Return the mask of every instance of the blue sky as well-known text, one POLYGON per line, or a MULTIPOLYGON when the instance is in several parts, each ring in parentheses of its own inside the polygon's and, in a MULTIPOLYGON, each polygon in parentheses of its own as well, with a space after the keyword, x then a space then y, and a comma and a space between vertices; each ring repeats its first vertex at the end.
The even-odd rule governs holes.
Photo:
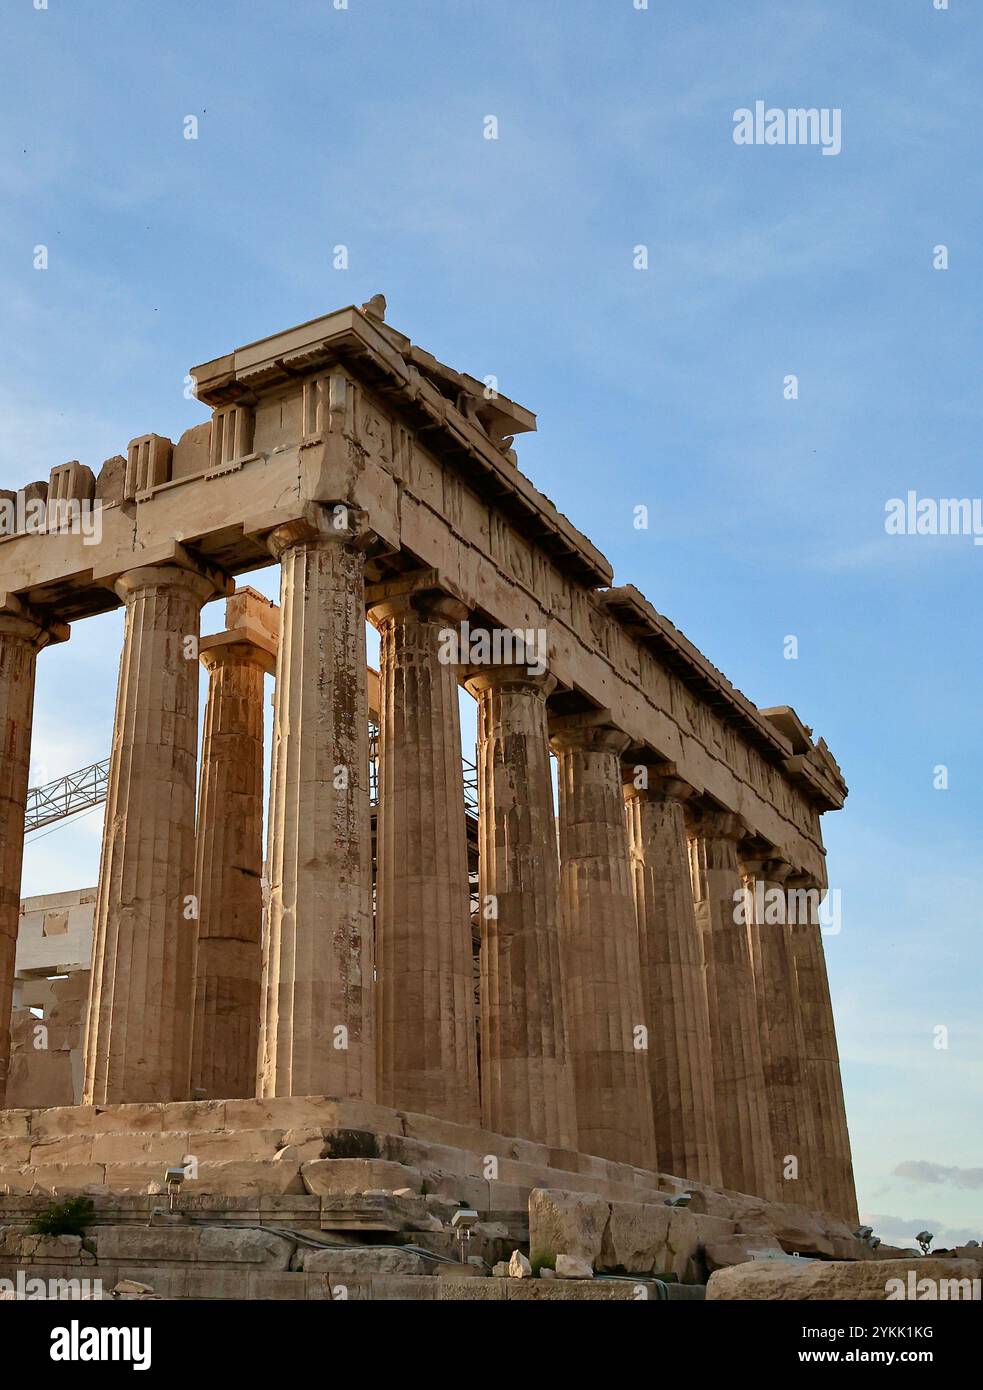
MULTIPOLYGON (((518 0, 316 0, 134 4, 129 0, 5 0, 0 29, 6 72, 0 96, 0 327, 0 486, 15 487, 74 457, 94 467, 145 431, 176 437, 205 413, 182 393, 187 368, 242 343, 384 290, 391 323, 449 363, 484 377, 539 414, 540 434, 519 440, 520 466, 641 590, 760 706, 788 703, 831 745, 852 790, 845 811, 825 818, 831 883, 842 891, 843 932, 827 941, 862 1211, 887 1240, 930 1226, 943 1241, 983 1233, 983 1028, 979 1014, 981 857, 979 590, 983 550, 964 537, 887 536, 884 503, 896 496, 979 497, 981 216, 978 102, 983 17, 970 0, 906 0, 742 1, 518 0), (736 146, 732 113, 761 99, 769 106, 840 108, 843 150, 830 158, 813 146, 736 146), (649 530, 632 527, 636 505, 649 506, 649 530), (332 268, 337 244, 349 247, 349 270, 332 268), (935 246, 949 247, 949 270, 933 269, 935 246), (33 269, 34 247, 49 247, 48 270, 33 269), (783 398, 786 375, 799 376, 799 399, 783 398), (498 117, 499 140, 483 139, 485 116, 498 117), (648 247, 649 270, 633 268, 635 246, 648 247), (932 788, 936 765, 948 767, 948 790, 932 788), (198 117, 198 140, 183 139, 185 116, 198 117), (785 659, 785 636, 798 637, 798 659, 785 659)), ((69 644, 41 659, 34 778, 54 777, 108 754, 120 620, 117 614, 78 625, 69 644)), ((95 882, 101 815, 94 814, 27 847, 25 894, 95 882)))

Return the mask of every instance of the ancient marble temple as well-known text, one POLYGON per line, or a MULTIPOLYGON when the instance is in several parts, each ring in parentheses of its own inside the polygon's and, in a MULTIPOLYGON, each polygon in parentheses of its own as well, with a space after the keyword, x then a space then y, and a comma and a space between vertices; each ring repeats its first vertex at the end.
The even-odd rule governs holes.
POLYGON ((610 563, 519 470, 513 439, 536 426, 530 411, 438 361, 386 323, 380 296, 225 354, 192 370, 208 418, 176 441, 147 433, 97 472, 73 461, 7 499, 20 516, 31 499, 99 507, 99 535, 21 528, 0 538, 0 1106, 6 1072, 35 681, 76 622, 117 607, 125 617, 93 942, 79 1131, 112 1106, 195 1104, 318 1096, 448 1122, 480 1152, 497 1134, 528 1142, 571 1173, 630 1169, 810 1207, 856 1222, 856 1201, 819 913, 827 884, 820 815, 842 806, 847 790, 831 753, 788 706, 758 710, 631 584, 615 584, 610 563), (469 837, 461 764, 460 690, 477 702, 477 832, 469 837), (279 566, 280 602, 273 606, 235 580, 269 564, 279 566), (226 599, 225 631, 199 640, 202 607, 226 599), (366 622, 381 638, 378 681, 366 669, 366 622), (209 681, 199 753, 200 667, 209 681), (272 771, 263 765, 266 718, 272 718, 272 771), (370 733, 379 790, 370 796, 370 733))

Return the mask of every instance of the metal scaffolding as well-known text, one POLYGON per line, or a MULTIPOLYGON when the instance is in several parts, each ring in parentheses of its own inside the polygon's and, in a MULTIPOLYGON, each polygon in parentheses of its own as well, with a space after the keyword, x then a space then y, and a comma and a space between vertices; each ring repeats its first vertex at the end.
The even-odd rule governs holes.
MULTIPOLYGON (((30 833, 97 805, 106 800, 108 784, 109 759, 105 759, 41 786, 29 789, 25 817, 25 833, 30 833)), ((466 814, 471 822, 476 822, 478 813, 477 772, 475 764, 462 757, 466 814)), ((378 799, 377 729, 370 726, 370 788, 371 804, 376 807, 378 799)))
POLYGON ((25 832, 29 833, 73 815, 80 811, 97 805, 106 799, 108 783, 109 759, 105 759, 41 786, 29 789, 25 815, 25 832))

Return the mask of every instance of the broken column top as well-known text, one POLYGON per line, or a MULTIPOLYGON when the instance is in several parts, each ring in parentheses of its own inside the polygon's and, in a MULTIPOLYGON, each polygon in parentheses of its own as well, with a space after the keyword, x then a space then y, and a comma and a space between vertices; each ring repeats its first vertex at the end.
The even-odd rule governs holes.
POLYGON ((278 605, 249 586, 241 586, 226 600, 226 625, 229 630, 247 629, 269 638, 274 644, 278 641, 280 626, 280 611, 278 605))
POLYGON ((245 648, 253 649, 253 656, 271 675, 275 668, 280 626, 280 611, 278 606, 250 587, 246 586, 237 589, 226 601, 226 630, 202 638, 198 647, 202 658, 219 658, 224 651, 227 656, 237 651, 241 654, 245 648))

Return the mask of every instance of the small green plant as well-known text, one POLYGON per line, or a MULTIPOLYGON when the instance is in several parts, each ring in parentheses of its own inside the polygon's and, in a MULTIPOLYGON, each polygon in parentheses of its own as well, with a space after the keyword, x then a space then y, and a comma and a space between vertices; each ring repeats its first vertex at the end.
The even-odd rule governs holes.
POLYGON ((53 1202, 37 1216, 30 1226, 30 1233, 35 1234, 55 1236, 64 1235, 83 1235, 86 1227, 94 1222, 94 1205, 90 1198, 78 1196, 66 1199, 63 1203, 53 1202))
POLYGON ((545 1255, 537 1255, 531 1259, 531 1265, 533 1277, 537 1278, 541 1277, 541 1270, 545 1268, 555 1269, 555 1256, 545 1255))

